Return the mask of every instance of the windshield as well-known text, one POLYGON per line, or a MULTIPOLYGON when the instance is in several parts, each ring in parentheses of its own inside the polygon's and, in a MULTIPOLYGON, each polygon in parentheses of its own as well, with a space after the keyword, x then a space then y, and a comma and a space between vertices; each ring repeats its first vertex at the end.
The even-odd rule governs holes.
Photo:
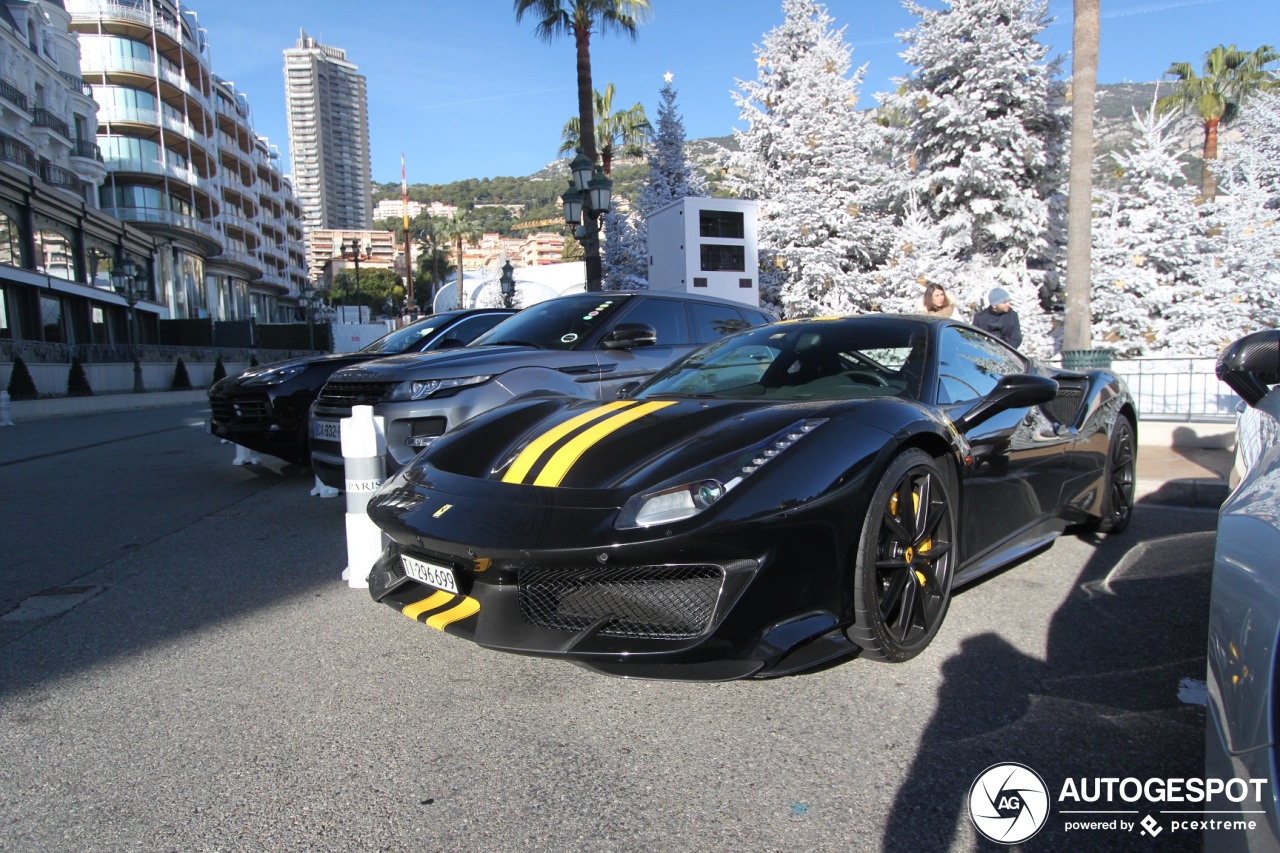
POLYGON ((524 345, 547 349, 566 350, 575 349, 629 298, 626 294, 613 292, 584 294, 558 298, 539 303, 521 311, 500 323, 472 344, 476 346, 508 344, 524 345))
POLYGON ((447 318, 440 316, 430 316, 392 332, 374 341, 361 349, 361 352, 385 354, 399 354, 413 349, 415 344, 433 333, 447 318))
POLYGON ((926 330, 918 324, 834 320, 777 324, 753 329, 713 342, 659 373, 637 392, 636 397, 679 396, 781 400, 837 400, 876 396, 893 396, 919 400, 925 359, 926 330))

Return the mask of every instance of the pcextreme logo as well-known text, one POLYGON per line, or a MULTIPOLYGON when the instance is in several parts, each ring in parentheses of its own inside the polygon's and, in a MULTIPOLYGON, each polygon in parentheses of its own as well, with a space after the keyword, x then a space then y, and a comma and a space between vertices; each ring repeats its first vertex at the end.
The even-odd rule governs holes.
MULTIPOLYGON (((1268 784, 1267 779, 1167 778, 1101 777, 1065 778, 1056 799, 1064 833, 1095 831, 1135 833, 1152 839, 1164 832, 1252 831, 1265 814, 1262 805, 1268 784)), ((1047 824, 1052 804, 1048 786, 1037 772, 1022 764, 1007 762, 989 766, 975 779, 968 796, 969 815, 977 831, 992 842, 1009 845, 1018 844, 1035 836, 1047 824)))
POLYGON ((976 778, 969 792, 968 806, 971 819, 979 833, 991 841, 1003 844, 1016 844, 1033 837, 1044 825, 1048 817, 1050 804, 1048 789, 1043 779, 1033 769, 1017 763, 1002 763, 990 766, 976 778))

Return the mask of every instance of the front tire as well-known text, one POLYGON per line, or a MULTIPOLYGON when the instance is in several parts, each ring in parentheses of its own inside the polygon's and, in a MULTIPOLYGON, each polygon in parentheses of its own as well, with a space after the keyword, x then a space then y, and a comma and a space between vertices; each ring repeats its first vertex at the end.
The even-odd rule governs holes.
POLYGON ((905 662, 925 650, 936 634, 948 610, 956 556, 955 549, 956 509, 951 478, 928 453, 913 448, 893 460, 877 484, 855 550, 854 623, 847 631, 848 638, 861 648, 863 656, 880 662, 905 662))
POLYGON ((1121 533, 1129 526, 1133 511, 1136 475, 1136 445, 1134 429, 1129 420, 1122 415, 1117 418, 1110 440, 1106 465, 1104 471, 1104 491, 1101 509, 1101 516, 1096 526, 1099 531, 1106 533, 1121 533))

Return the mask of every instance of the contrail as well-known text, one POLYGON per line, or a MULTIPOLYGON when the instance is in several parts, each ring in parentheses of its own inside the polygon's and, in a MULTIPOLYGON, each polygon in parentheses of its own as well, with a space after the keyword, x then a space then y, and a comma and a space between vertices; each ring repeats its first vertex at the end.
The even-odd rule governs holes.
POLYGON ((1163 12, 1175 9, 1195 6, 1220 4, 1226 0, 1182 0, 1182 2, 1172 2, 1155 5, 1145 6, 1100 13, 1102 18, 1116 18, 1163 12))

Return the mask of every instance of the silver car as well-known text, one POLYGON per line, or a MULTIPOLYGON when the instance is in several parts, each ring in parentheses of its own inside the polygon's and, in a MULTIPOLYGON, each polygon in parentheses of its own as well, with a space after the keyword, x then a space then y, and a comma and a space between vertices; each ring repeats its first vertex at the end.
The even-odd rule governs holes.
POLYGON ((611 291, 570 295, 539 303, 508 318, 466 347, 450 351, 392 356, 334 372, 320 393, 311 414, 312 467, 323 484, 342 489, 345 481, 338 426, 355 405, 373 405, 375 415, 384 417, 387 443, 386 474, 394 474, 434 439, 472 417, 514 399, 538 395, 559 395, 598 400, 614 399, 622 388, 642 381, 701 344, 730 333, 777 319, 763 309, 728 300, 664 291, 611 291))
POLYGON ((1244 401, 1237 424, 1236 486, 1220 510, 1211 592, 1208 650, 1208 720, 1206 738, 1206 779, 1239 780, 1234 787, 1251 794, 1241 802, 1224 801, 1218 808, 1233 808, 1234 813, 1218 813, 1203 837, 1206 851, 1280 851, 1280 825, 1277 814, 1277 729, 1280 706, 1276 697, 1280 640, 1280 408, 1280 368, 1280 331, 1271 330, 1247 335, 1226 348, 1218 360, 1217 373, 1244 401), (1265 780, 1265 785, 1250 784, 1248 780, 1265 780), (1263 795, 1255 799, 1253 792, 1260 789, 1263 795))

